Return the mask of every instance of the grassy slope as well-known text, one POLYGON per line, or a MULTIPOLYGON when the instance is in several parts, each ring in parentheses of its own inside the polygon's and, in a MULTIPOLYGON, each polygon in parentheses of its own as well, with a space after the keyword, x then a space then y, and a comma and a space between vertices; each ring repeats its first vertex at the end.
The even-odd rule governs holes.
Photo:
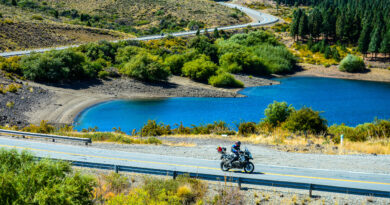
POLYGON ((89 28, 87 27, 62 23, 62 19, 56 19, 52 17, 44 15, 40 15, 44 20, 33 20, 32 17, 36 14, 33 12, 25 11, 18 8, 1 5, 0 8, 0 12, 3 16, 0 20, 0 52, 5 51, 29 49, 34 48, 49 47, 98 41, 103 39, 110 40, 128 37, 132 37, 131 35, 109 30, 94 28, 89 28))
POLYGON ((238 24, 249 20, 244 16, 238 19, 229 15, 235 12, 234 11, 215 2, 207 0, 124 0, 47 0, 48 4, 52 7, 58 9, 59 11, 64 10, 77 9, 81 13, 86 13, 91 15, 110 16, 114 17, 115 21, 124 20, 134 23, 144 20, 150 21, 149 26, 159 24, 162 17, 169 15, 179 18, 177 19, 200 21, 205 23, 209 26, 238 24))
MULTIPOLYGON (((99 23, 91 25, 107 29, 102 29, 85 26, 88 22, 61 16, 57 19, 47 13, 31 9, 23 9, 9 5, 0 4, 0 13, 4 16, 0 19, 0 52, 7 51, 46 47, 52 47, 62 45, 77 44, 102 40, 104 39, 108 40, 117 39, 134 36, 134 35, 118 31, 108 30, 110 29, 119 30, 118 25, 135 29, 140 32, 136 35, 145 35, 141 32, 154 27, 158 27, 164 19, 174 19, 175 22, 185 21, 184 26, 191 20, 202 22, 207 26, 227 25, 238 24, 244 22, 248 22, 249 18, 244 15, 234 16, 235 11, 211 1, 205 0, 198 0, 194 1, 186 0, 182 1, 176 0, 131 0, 48 0, 46 5, 59 11, 60 13, 67 10, 76 9, 79 14, 88 14, 91 16, 100 16, 103 20, 99 23), (34 20, 34 16, 42 17, 42 20, 34 20)), ((180 29, 189 29, 182 25, 180 29)), ((38 5, 43 5, 41 1, 38 5)))

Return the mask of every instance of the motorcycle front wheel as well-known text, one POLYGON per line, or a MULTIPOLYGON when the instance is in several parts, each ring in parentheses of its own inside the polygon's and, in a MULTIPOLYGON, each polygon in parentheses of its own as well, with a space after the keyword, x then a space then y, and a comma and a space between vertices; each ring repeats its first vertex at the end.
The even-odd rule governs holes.
POLYGON ((221 170, 224 171, 229 171, 230 167, 229 169, 228 164, 223 161, 220 163, 221 170))
POLYGON ((244 167, 244 171, 247 173, 252 173, 254 171, 255 167, 253 163, 252 162, 248 162, 244 167))

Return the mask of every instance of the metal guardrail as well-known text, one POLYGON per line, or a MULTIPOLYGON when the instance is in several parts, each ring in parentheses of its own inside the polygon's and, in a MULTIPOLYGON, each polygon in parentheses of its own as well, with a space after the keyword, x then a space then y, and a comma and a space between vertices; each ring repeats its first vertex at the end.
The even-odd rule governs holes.
POLYGON ((36 137, 52 139, 52 140, 54 143, 56 139, 67 140, 84 142, 86 146, 87 145, 93 142, 92 141, 90 138, 66 137, 68 136, 51 135, 35 133, 25 132, 9 130, 0 129, 0 133, 3 133, 11 135, 19 135, 25 138, 25 136, 36 137))
POLYGON ((174 180, 178 175, 185 175, 194 178, 213 181, 218 181, 222 182, 225 181, 230 182, 237 183, 240 190, 242 184, 258 185, 289 188, 308 190, 311 197, 312 195, 313 190, 319 191, 339 193, 361 195, 366 195, 378 197, 383 197, 390 198, 390 192, 377 190, 364 189, 345 187, 326 185, 306 183, 283 181, 272 180, 264 179, 255 179, 244 177, 229 176, 209 174, 177 171, 165 169, 157 169, 127 166, 108 164, 87 162, 66 160, 60 160, 70 162, 74 166, 90 168, 110 170, 114 170, 116 173, 121 172, 128 172, 148 174, 168 176, 172 176, 174 180))

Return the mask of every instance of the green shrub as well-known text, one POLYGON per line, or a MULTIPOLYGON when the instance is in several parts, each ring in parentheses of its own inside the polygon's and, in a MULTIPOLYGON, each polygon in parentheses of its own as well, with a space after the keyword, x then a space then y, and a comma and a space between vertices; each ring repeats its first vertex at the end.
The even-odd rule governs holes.
POLYGON ((69 163, 58 161, 53 161, 45 159, 37 161, 29 154, 25 152, 19 152, 15 150, 10 150, 0 149, 0 187, 0 204, 92 204, 92 192, 94 184, 94 180, 89 177, 73 171, 69 163))
POLYGON ((129 61, 139 53, 145 49, 135 46, 125 46, 127 47, 119 48, 117 51, 115 59, 116 63, 121 64, 129 62, 129 61))
POLYGON ((139 136, 158 136, 172 134, 171 129, 169 125, 165 125, 162 123, 158 124, 155 120, 148 120, 148 121, 141 129, 139 134, 141 135, 139 136))
POLYGON ((101 41, 97 43, 90 43, 83 45, 82 45, 77 49, 86 54, 85 55, 92 61, 94 61, 100 58, 105 60, 108 61, 113 62, 115 59, 115 55, 117 51, 117 47, 114 44, 107 41, 101 41))
POLYGON ((130 183, 128 177, 122 176, 120 174, 113 172, 109 173, 111 174, 103 175, 104 180, 107 182, 107 190, 111 190, 115 192, 114 193, 118 194, 130 187, 130 183))
POLYGON ((188 46, 190 48, 194 48, 198 53, 203 54, 209 57, 211 60, 212 61, 216 63, 218 62, 218 50, 216 46, 210 39, 205 36, 197 36, 189 41, 188 46))
POLYGON ((365 141, 369 139, 370 138, 390 138, 390 121, 388 120, 377 120, 377 119, 372 123, 367 123, 361 124, 355 127, 351 127, 344 125, 333 125, 328 128, 328 132, 333 135, 334 135, 333 141, 337 143, 341 142, 340 141, 340 135, 343 134, 345 139, 347 139, 351 141, 365 141))
POLYGON ((240 88, 244 87, 244 84, 240 81, 235 79, 231 74, 224 72, 222 72, 215 76, 211 76, 209 79, 209 84, 214 86, 215 87, 233 87, 240 88))
POLYGON ((110 77, 110 73, 108 71, 102 70, 103 71, 99 71, 98 76, 98 78, 102 79, 106 79, 109 75, 110 77))
POLYGON ((194 80, 206 82, 212 75, 214 75, 218 68, 214 63, 210 61, 208 57, 204 55, 201 56, 201 57, 192 61, 185 63, 183 67, 182 71, 185 76, 189 77, 194 80))
POLYGON ((239 34, 233 35, 232 37, 228 39, 228 41, 236 43, 240 45, 243 45, 247 47, 257 46, 257 45, 266 43, 270 44, 274 46, 280 45, 280 44, 273 34, 270 33, 266 31, 254 31, 249 33, 239 34))
POLYGON ((90 76, 91 71, 86 72, 83 67, 85 63, 85 58, 83 54, 79 52, 76 52, 70 49, 64 50, 56 50, 40 54, 35 53, 28 56, 24 56, 21 60, 21 65, 23 72, 24 77, 30 80, 39 81, 53 82, 57 82, 61 81, 68 80, 82 79, 90 76))
POLYGON ((119 70, 124 74, 131 77, 141 80, 148 81, 166 81, 170 75, 169 69, 165 66, 164 66, 162 61, 160 57, 152 55, 147 53, 142 52, 138 54, 127 63, 119 70))
POLYGON ((285 47, 283 46, 275 46, 268 44, 264 44, 254 48, 254 52, 258 57, 262 59, 262 61, 267 69, 268 69, 270 73, 281 74, 288 73, 292 72, 295 68, 296 60, 295 56, 285 47))
POLYGON ((169 67, 172 74, 177 75, 181 75, 183 66, 186 61, 186 57, 184 55, 176 54, 174 55, 168 56, 165 60, 165 65, 169 67))
POLYGON ((190 128, 190 133, 193 134, 219 134, 217 135, 225 134, 232 135, 236 134, 235 131, 231 130, 226 122, 222 121, 216 121, 212 124, 205 124, 207 125, 201 124, 197 126, 193 124, 191 130, 190 128))
POLYGON ((291 113, 285 122, 282 126, 286 129, 292 132, 304 132, 308 133, 319 134, 323 132, 326 132, 327 128, 327 121, 323 118, 320 116, 320 112, 318 111, 314 111, 310 108, 304 107, 300 109, 291 113))
POLYGON ((268 71, 262 62, 262 60, 249 50, 239 50, 235 52, 229 52, 222 55, 219 61, 221 68, 228 72, 233 73, 243 73, 260 75, 264 74, 268 74, 268 71))
POLYGON ((255 134, 257 132, 257 128, 256 123, 252 122, 241 122, 238 127, 238 134, 244 136, 248 136, 252 134, 255 134))
POLYGON ((21 87, 22 89, 22 85, 13 83, 12 83, 8 85, 7 85, 5 89, 5 93, 6 92, 16 93, 21 87))
POLYGON ((294 108, 292 105, 287 105, 287 103, 285 102, 280 102, 274 101, 273 103, 268 105, 268 106, 264 111, 264 115, 266 116, 264 119, 264 121, 269 123, 274 127, 275 127, 286 121, 286 120, 295 109, 294 108))
POLYGON ((340 62, 339 69, 340 71, 347 72, 361 72, 365 71, 365 64, 363 60, 359 57, 349 54, 340 62))

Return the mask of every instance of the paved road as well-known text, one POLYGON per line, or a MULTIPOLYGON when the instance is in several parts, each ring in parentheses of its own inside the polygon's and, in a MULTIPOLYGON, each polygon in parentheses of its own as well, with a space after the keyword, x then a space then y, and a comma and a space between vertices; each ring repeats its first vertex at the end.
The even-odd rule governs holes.
POLYGON ((82 146, 58 144, 0 137, 0 148, 24 150, 29 150, 37 156, 59 159, 101 163, 150 168, 163 169, 211 174, 215 174, 231 176, 240 176, 254 178, 308 183, 356 188, 360 188, 384 191, 390 191, 390 175, 355 172, 300 168, 277 166, 271 166, 263 164, 255 164, 256 168, 254 174, 247 174, 240 172, 222 172, 219 167, 219 161, 159 155, 127 152, 95 148, 92 146, 82 146))
MULTIPOLYGON (((262 13, 258 11, 239 5, 229 3, 225 3, 221 2, 220 4, 224 5, 231 8, 236 8, 240 10, 245 13, 253 19, 253 22, 247 24, 227 26, 221 27, 216 27, 220 30, 228 30, 235 29, 244 28, 250 25, 251 27, 263 26, 275 23, 279 20, 278 18, 268 14, 262 13)), ((46 51, 53 50, 61 50, 73 47, 76 47, 80 45, 72 45, 70 46, 65 46, 53 48, 37 49, 23 51, 19 51, 7 52, 0 53, 0 56, 5 57, 27 55, 33 52, 41 53, 46 51)), ((149 36, 127 39, 125 40, 137 40, 144 41, 164 38, 167 35, 152 35, 154 36, 149 36)), ((184 32, 180 32, 168 34, 170 35, 178 37, 182 36, 186 36, 195 35, 197 31, 188 31, 184 32)), ((213 31, 214 28, 208 28, 209 31, 213 31)), ((204 33, 204 30, 200 30, 200 33, 204 33)), ((117 42, 122 40, 116 40, 111 42, 117 42)))

